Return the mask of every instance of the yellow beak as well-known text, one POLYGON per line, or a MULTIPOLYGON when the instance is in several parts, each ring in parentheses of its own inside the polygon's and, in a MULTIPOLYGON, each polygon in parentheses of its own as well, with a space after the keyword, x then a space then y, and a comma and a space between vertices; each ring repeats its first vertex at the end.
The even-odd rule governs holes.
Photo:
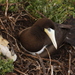
POLYGON ((50 28, 46 29, 46 27, 44 30, 45 32, 51 40, 55 48, 57 49, 57 43, 55 37, 55 30, 50 28))

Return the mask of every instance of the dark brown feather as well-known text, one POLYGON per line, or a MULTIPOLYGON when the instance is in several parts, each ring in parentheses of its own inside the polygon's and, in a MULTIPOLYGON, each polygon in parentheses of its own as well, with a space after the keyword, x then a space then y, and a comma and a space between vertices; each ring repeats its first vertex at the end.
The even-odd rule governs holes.
POLYGON ((72 28, 71 28, 69 33, 66 37, 65 41, 69 43, 73 46, 75 46, 75 19, 73 18, 71 18, 64 23, 67 25, 68 25, 68 24, 72 26, 72 28))
MULTIPOLYGON (((58 47, 59 48, 62 43, 63 43, 65 38, 66 38, 66 34, 68 33, 69 29, 70 28, 66 26, 65 28, 62 24, 62 26, 59 26, 59 24, 54 24, 50 19, 44 18, 42 19, 40 19, 33 24, 33 26, 22 31, 21 32, 19 36, 19 39, 21 43, 23 46, 24 47, 29 51, 31 52, 35 52, 40 50, 40 48, 41 50, 43 46, 47 45, 47 47, 50 53, 52 53, 56 50, 51 41, 44 31, 44 28, 51 28, 55 30, 55 34, 57 35, 55 35, 58 47)), ((42 57, 47 57, 48 55, 46 50, 44 50, 44 52, 39 55, 42 57)))

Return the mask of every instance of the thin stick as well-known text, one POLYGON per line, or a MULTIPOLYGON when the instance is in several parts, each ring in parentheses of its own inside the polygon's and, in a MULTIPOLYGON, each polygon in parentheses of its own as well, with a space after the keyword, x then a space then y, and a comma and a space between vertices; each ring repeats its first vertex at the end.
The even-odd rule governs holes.
POLYGON ((47 48, 45 48, 47 51, 49 57, 50 63, 51 75, 53 75, 53 66, 51 64, 51 57, 49 52, 47 48))
POLYGON ((32 16, 29 12, 25 10, 25 11, 32 19, 36 20, 36 18, 32 16))
POLYGON ((14 68, 14 70, 21 74, 25 75, 25 73, 24 73, 19 70, 14 68))
POLYGON ((8 6, 8 0, 6 0, 6 4, 5 15, 7 18, 8 6))
MULTIPOLYGON (((30 54, 25 53, 27 54, 24 53, 25 55, 38 59, 38 57, 30 54)), ((53 62, 57 63, 61 66, 62 66, 62 62, 61 64, 58 60, 51 60, 51 62, 53 62)), ((49 61, 51 59, 43 58, 42 59, 42 60, 49 61)))
POLYGON ((44 18, 48 18, 40 12, 39 11, 35 11, 43 17, 44 18))
POLYGON ((36 54, 38 57, 43 70, 43 75, 47 75, 46 72, 45 67, 43 63, 43 61, 39 55, 37 54, 36 54))
POLYGON ((71 75, 71 53, 69 53, 69 64, 68 75, 71 75))
POLYGON ((1 19, 0 20, 0 21, 3 27, 6 31, 7 33, 8 31, 3 23, 1 19))
POLYGON ((5 33, 14 39, 15 43, 17 47, 18 51, 20 51, 20 50, 17 43, 16 44, 16 40, 15 37, 14 37, 8 33, 7 33, 3 31, 5 33))
POLYGON ((53 65, 51 65, 51 75, 53 75, 53 65))

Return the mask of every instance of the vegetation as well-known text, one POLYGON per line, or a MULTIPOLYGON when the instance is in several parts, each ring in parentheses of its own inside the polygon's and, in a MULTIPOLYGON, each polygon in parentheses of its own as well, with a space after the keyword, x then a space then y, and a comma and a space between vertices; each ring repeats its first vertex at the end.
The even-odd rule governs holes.
POLYGON ((14 68, 13 61, 14 60, 6 59, 5 59, 3 55, 0 53, 0 75, 4 75, 9 72, 12 72, 14 68))
MULTIPOLYGON (((39 18, 41 18, 41 15, 39 13, 43 14, 45 17, 49 18, 55 22, 59 23, 63 23, 65 20, 71 16, 75 17, 75 0, 8 0, 9 8, 9 10, 7 11, 15 12, 19 10, 20 8, 20 11, 22 7, 23 8, 33 16, 38 19, 39 18)), ((13 61, 9 59, 4 59, 1 55, 0 57, 0 75, 5 75, 5 73, 12 72, 14 68, 13 61)), ((5 11, 6 7, 6 0, 0 0, 0 5, 1 3, 0 7, 1 5, 0 11, 1 9, 5 11)), ((25 65, 26 65, 30 67, 31 64, 32 66, 34 65, 30 63, 28 62, 30 61, 21 60, 27 63, 29 63, 29 64, 28 65, 24 63, 22 64, 25 65)), ((29 68, 26 70, 26 71, 31 70, 29 68)), ((2 21, 5 22, 5 20, 2 21)), ((22 65, 21 68, 23 67, 22 65)), ((10 25, 9 27, 11 27, 10 25)), ((30 72, 32 71, 28 71, 30 72)), ((5 23, 4 24, 5 26, 5 23)))
MULTIPOLYGON (((74 18, 75 16, 75 0, 9 0, 9 3, 12 3, 23 2, 23 3, 10 6, 9 9, 9 11, 13 11, 18 10, 19 7, 24 7, 26 11, 27 11, 33 16, 37 18, 41 18, 41 15, 37 13, 40 12, 41 13, 48 18, 52 19, 54 22, 61 23, 71 16, 71 14, 74 18)), ((7 0, 1 0, 0 2, 3 3, 7 2, 5 1, 7 0)), ((3 8, 4 10, 4 7, 3 8)))
POLYGON ((46 17, 51 19, 55 22, 61 23, 71 16, 71 14, 74 18, 75 16, 75 5, 72 3, 75 3, 75 0, 26 0, 30 3, 29 4, 26 8, 26 10, 32 14, 34 16, 38 18, 42 17, 36 12, 38 11, 46 16, 46 17))
POLYGON ((5 73, 12 72, 14 68, 13 63, 13 61, 9 59, 8 60, 6 59, 0 59, 0 75, 5 75, 5 73))

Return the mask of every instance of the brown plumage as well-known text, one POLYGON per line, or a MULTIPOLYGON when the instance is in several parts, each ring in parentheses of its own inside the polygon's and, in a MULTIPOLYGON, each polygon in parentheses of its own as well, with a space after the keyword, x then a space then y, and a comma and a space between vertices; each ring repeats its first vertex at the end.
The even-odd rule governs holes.
MULTIPOLYGON (((64 26, 64 27, 54 23, 49 19, 45 18, 41 19, 40 19, 34 23, 31 27, 28 28, 23 30, 23 31, 20 32, 19 36, 19 40, 24 48, 30 53, 33 54, 33 52, 35 52, 40 51, 43 47, 47 47, 50 53, 54 52, 56 49, 54 45, 48 35, 46 34, 45 29, 49 30, 51 32, 50 28, 51 29, 55 31, 55 37, 57 45, 57 48, 59 48, 59 47, 62 43, 66 37, 67 31, 68 33, 69 28, 64 26)), ((44 50, 40 53, 39 53, 41 57, 47 57, 48 55, 46 50, 44 50)))
POLYGON ((72 18, 68 19, 65 23, 66 25, 69 24, 73 27, 71 28, 69 33, 66 37, 65 41, 69 43, 73 46, 75 47, 75 18, 72 18))

